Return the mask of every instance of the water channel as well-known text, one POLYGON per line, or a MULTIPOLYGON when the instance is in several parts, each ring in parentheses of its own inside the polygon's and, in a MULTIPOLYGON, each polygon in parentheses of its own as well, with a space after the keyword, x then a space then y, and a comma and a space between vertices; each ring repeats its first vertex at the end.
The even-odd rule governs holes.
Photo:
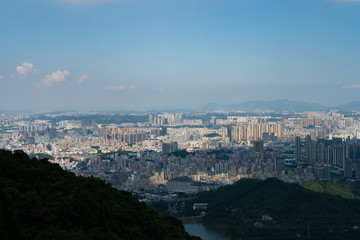
POLYGON ((185 229, 188 233, 192 235, 201 237, 202 239, 203 240, 225 240, 225 239, 220 233, 206 227, 202 224, 198 223, 193 223, 195 224, 184 224, 185 229))

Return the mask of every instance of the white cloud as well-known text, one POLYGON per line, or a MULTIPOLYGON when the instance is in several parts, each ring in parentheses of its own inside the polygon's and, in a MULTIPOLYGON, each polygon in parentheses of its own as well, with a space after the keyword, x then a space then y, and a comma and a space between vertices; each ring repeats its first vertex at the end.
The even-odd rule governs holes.
POLYGON ((32 63, 26 62, 25 62, 21 65, 16 67, 16 70, 20 78, 22 78, 34 73, 37 73, 38 71, 38 70, 34 68, 32 63))
POLYGON ((356 84, 348 86, 346 86, 341 87, 345 89, 354 88, 360 88, 360 84, 356 84))
POLYGON ((24 75, 31 71, 33 68, 33 64, 26 62, 24 62, 22 66, 17 66, 16 69, 19 74, 23 74, 24 75))
POLYGON ((126 89, 126 86, 124 85, 107 85, 103 88, 106 90, 118 90, 120 91, 126 89))
POLYGON ((51 74, 46 75, 44 79, 40 82, 39 86, 49 87, 58 82, 60 82, 65 81, 66 77, 71 74, 70 73, 68 70, 61 71, 59 70, 55 72, 54 72, 51 74))
POLYGON ((86 74, 82 75, 78 80, 78 84, 82 84, 83 82, 89 78, 86 74))
POLYGON ((129 89, 133 89, 137 88, 137 85, 133 84, 129 86, 129 89))
POLYGON ((63 0, 61 1, 67 4, 79 5, 90 4, 95 4, 105 2, 109 0, 63 0))

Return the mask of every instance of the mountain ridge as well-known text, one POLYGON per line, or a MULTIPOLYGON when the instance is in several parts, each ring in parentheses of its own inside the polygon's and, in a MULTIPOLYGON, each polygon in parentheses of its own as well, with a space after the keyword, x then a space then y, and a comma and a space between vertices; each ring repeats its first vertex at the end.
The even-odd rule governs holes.
POLYGON ((233 104, 226 104, 210 103, 206 105, 201 109, 204 111, 227 110, 234 110, 253 111, 257 110, 262 111, 271 110, 277 112, 287 111, 290 112, 320 111, 338 110, 341 111, 360 111, 360 101, 351 102, 346 104, 331 107, 319 104, 300 101, 296 101, 285 99, 280 99, 278 100, 274 100, 268 101, 262 100, 246 101, 241 103, 233 104))

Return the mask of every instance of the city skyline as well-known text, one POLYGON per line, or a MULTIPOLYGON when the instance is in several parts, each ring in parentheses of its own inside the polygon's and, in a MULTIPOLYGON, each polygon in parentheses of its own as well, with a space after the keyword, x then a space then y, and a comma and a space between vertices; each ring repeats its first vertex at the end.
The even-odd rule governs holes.
POLYGON ((264 100, 287 99, 333 106, 359 101, 360 82, 359 78, 360 34, 356 29, 360 19, 360 1, 323 0, 309 1, 262 0, 226 1, 148 1, 57 0, 50 3, 42 0, 27 1, 17 0, 0 4, 0 25, 4 37, 0 41, 0 110, 54 111, 59 110, 142 110, 160 108, 200 107, 212 102, 223 104, 239 103, 251 100, 264 100))

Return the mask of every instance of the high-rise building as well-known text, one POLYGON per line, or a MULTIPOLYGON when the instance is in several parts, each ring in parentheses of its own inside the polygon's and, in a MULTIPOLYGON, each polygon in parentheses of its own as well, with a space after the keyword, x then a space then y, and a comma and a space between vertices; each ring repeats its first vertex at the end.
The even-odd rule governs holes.
POLYGON ((159 133, 161 135, 159 136, 163 136, 167 135, 167 128, 163 126, 162 126, 159 133))
POLYGON ((298 135, 296 138, 295 136, 295 160, 297 164, 301 161, 301 139, 298 135))
POLYGON ((228 136, 228 132, 226 127, 222 127, 222 133, 221 131, 222 134, 222 138, 224 142, 226 140, 228 136))
POLYGON ((318 159, 317 154, 317 142, 315 140, 311 140, 311 151, 310 162, 312 165, 315 161, 316 163, 318 159))
POLYGON ((314 171, 314 175, 317 180, 329 180, 330 178, 330 166, 327 164, 320 163, 316 163, 314 166, 313 171, 314 171))
POLYGON ((305 151, 306 159, 305 157, 306 162, 309 162, 310 164, 311 160, 311 151, 312 147, 311 144, 312 146, 311 141, 311 136, 309 135, 308 134, 305 138, 305 151))
POLYGON ((162 153, 165 154, 169 154, 175 152, 179 151, 178 150, 178 143, 176 142, 173 142, 169 143, 162 143, 162 153))
POLYGON ((275 169, 276 173, 280 174, 281 172, 285 170, 285 159, 281 158, 276 158, 275 161, 275 169))
POLYGON ((326 163, 324 162, 326 162, 325 153, 325 147, 326 147, 324 143, 323 142, 319 142, 318 140, 318 162, 326 163))
POLYGON ((232 140, 232 125, 228 125, 227 128, 227 135, 229 138, 231 142, 232 140))
POLYGON ((169 154, 171 151, 171 144, 169 143, 162 143, 162 153, 165 154, 169 154))
POLYGON ((261 140, 257 141, 254 141, 253 151, 256 152, 263 152, 264 150, 264 142, 261 140))
POLYGON ((344 160, 344 177, 347 178, 354 178, 359 179, 360 177, 360 159, 350 159, 348 158, 344 160))
POLYGON ((346 158, 344 161, 344 177, 347 178, 353 178, 352 163, 352 159, 346 158))

